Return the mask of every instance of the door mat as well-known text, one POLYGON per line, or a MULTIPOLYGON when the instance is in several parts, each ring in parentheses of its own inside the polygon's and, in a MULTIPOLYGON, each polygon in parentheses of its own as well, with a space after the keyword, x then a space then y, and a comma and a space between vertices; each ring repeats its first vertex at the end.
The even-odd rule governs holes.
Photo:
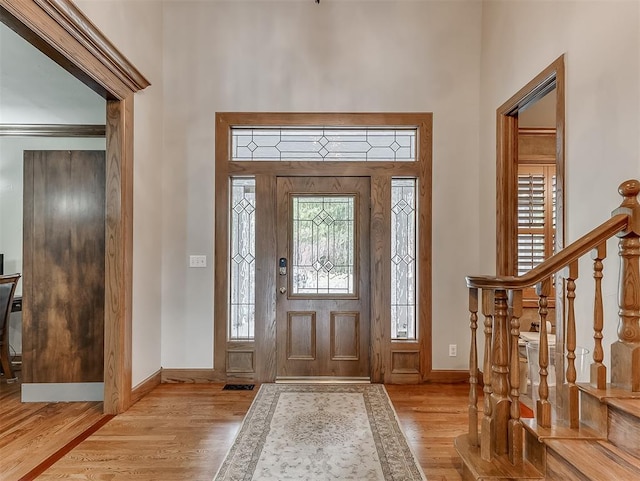
POLYGON ((225 384, 225 385, 222 390, 253 390, 255 386, 254 384, 225 384))

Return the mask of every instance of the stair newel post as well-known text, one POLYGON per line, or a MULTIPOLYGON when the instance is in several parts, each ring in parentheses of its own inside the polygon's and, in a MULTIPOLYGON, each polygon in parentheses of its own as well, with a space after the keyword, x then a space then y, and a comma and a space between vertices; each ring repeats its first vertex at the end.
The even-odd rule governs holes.
POLYGON ((602 344, 604 321, 602 291, 603 265, 603 261, 606 257, 606 242, 604 242, 591 252, 594 263, 595 294, 594 303, 594 347, 593 362, 590 367, 590 384, 598 389, 606 389, 606 367, 603 363, 604 357, 604 352, 602 344))
POLYGON ((640 206, 636 197, 640 191, 640 182, 636 180, 629 180, 620 185, 619 192, 624 198, 620 207, 614 210, 613 214, 626 214, 630 217, 627 229, 619 233, 619 255, 621 260, 619 288, 619 310, 618 339, 611 347, 611 382, 613 386, 636 392, 640 391, 640 294, 640 268, 639 264, 640 254, 640 206))
POLYGON ((510 399, 511 397, 509 428, 508 427, 509 455, 510 462, 515 465, 523 461, 523 427, 520 418, 520 404, 519 400, 520 394, 519 390, 520 384, 520 358, 519 351, 520 319, 523 313, 522 296, 522 289, 509 290, 509 305, 511 345, 510 352, 510 370, 509 374, 510 386, 510 399))
POLYGON ((485 343, 483 361, 483 411, 481 441, 481 457, 485 460, 491 460, 493 455, 495 445, 494 445, 492 436, 493 426, 491 395, 492 395, 492 349, 493 323, 494 291, 491 289, 482 289, 482 311, 484 319, 484 327, 485 343))
POLYGON ((478 446, 478 409, 477 405, 478 401, 477 389, 478 381, 478 361, 477 350, 478 292, 478 288, 469 288, 469 304, 470 318, 471 340, 469 364, 470 374, 470 381, 469 404, 468 408, 469 416, 469 438, 471 446, 478 446))
POLYGON ((536 290, 538 298, 540 325, 539 356, 539 396, 535 407, 537 424, 542 427, 551 427, 551 404, 549 400, 548 374, 549 358, 549 350, 547 324, 546 324, 548 312, 548 299, 551 289, 551 278, 547 278, 536 285, 536 290))
POLYGON ((566 376, 567 386, 566 390, 567 394, 567 414, 570 428, 579 428, 579 391, 576 382, 577 375, 575 365, 576 333, 575 310, 575 294, 576 286, 575 281, 578 277, 578 262, 577 260, 568 265, 567 282, 566 286, 567 292, 567 330, 566 335, 567 365, 566 376))
POLYGON ((507 292, 503 289, 496 289, 494 303, 494 322, 492 364, 492 410, 493 426, 492 437, 495 441, 495 453, 499 455, 508 453, 508 423, 510 416, 509 381, 509 334, 507 302, 507 292))

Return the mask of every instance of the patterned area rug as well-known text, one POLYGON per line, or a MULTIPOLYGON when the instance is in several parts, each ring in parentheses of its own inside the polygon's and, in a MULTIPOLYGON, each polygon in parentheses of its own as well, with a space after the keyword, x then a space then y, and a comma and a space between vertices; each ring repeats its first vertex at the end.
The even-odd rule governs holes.
POLYGON ((300 480, 318 481, 329 480, 387 480, 406 481, 426 479, 415 459, 400 428, 393 408, 383 385, 377 384, 263 384, 253 402, 234 443, 215 477, 215 481, 267 481, 300 480))

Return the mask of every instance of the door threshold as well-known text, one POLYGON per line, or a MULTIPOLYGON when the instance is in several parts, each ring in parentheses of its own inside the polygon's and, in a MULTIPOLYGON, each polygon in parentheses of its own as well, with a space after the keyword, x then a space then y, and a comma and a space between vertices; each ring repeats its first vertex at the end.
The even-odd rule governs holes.
POLYGON ((277 377, 274 383, 297 383, 302 384, 306 383, 308 384, 329 383, 334 384, 339 383, 362 384, 370 384, 371 382, 369 377, 344 377, 322 376, 305 376, 297 377, 294 376, 290 377, 277 377))

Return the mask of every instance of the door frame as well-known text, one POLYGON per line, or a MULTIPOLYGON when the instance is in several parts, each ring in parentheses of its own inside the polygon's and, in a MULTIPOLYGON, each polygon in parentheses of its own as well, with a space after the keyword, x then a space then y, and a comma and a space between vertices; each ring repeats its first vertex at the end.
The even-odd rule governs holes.
POLYGON ((371 292, 370 369, 372 382, 422 382, 443 376, 441 371, 432 372, 432 266, 431 262, 432 228, 432 113, 242 113, 224 112, 216 114, 215 248, 214 369, 208 379, 222 381, 237 379, 270 382, 276 379, 276 324, 275 320, 276 270, 268 259, 277 259, 275 222, 276 214, 276 177, 326 176, 369 177, 371 189, 371 292), (331 127, 414 127, 417 131, 417 157, 415 162, 244 162, 230 160, 230 138, 231 127, 266 127, 326 126, 331 127), (254 176, 256 180, 256 198, 267 200, 256 204, 256 238, 272 247, 264 259, 256 259, 256 280, 261 283, 256 289, 256 322, 255 339, 247 341, 228 341, 228 228, 229 182, 233 176, 254 176), (389 317, 390 290, 380 287, 390 285, 391 271, 389 262, 391 249, 390 240, 386 234, 390 231, 391 177, 418 177, 417 219, 419 234, 418 251, 419 267, 418 290, 418 339, 414 341, 392 341, 389 317))
POLYGON ((564 197, 565 144, 564 140, 565 124, 565 79, 564 56, 563 54, 552 63, 497 109, 496 193, 496 274, 508 276, 516 275, 517 243, 517 177, 518 155, 518 113, 550 91, 556 88, 556 237, 555 247, 556 253, 564 247, 564 220, 564 197))
POLYGON ((133 94, 149 86, 149 82, 116 48, 70 0, 0 0, 0 21, 12 29, 54 61, 106 99, 106 212, 105 311, 104 392, 103 410, 109 414, 117 414, 127 410, 132 403, 132 268, 133 246, 133 94))

